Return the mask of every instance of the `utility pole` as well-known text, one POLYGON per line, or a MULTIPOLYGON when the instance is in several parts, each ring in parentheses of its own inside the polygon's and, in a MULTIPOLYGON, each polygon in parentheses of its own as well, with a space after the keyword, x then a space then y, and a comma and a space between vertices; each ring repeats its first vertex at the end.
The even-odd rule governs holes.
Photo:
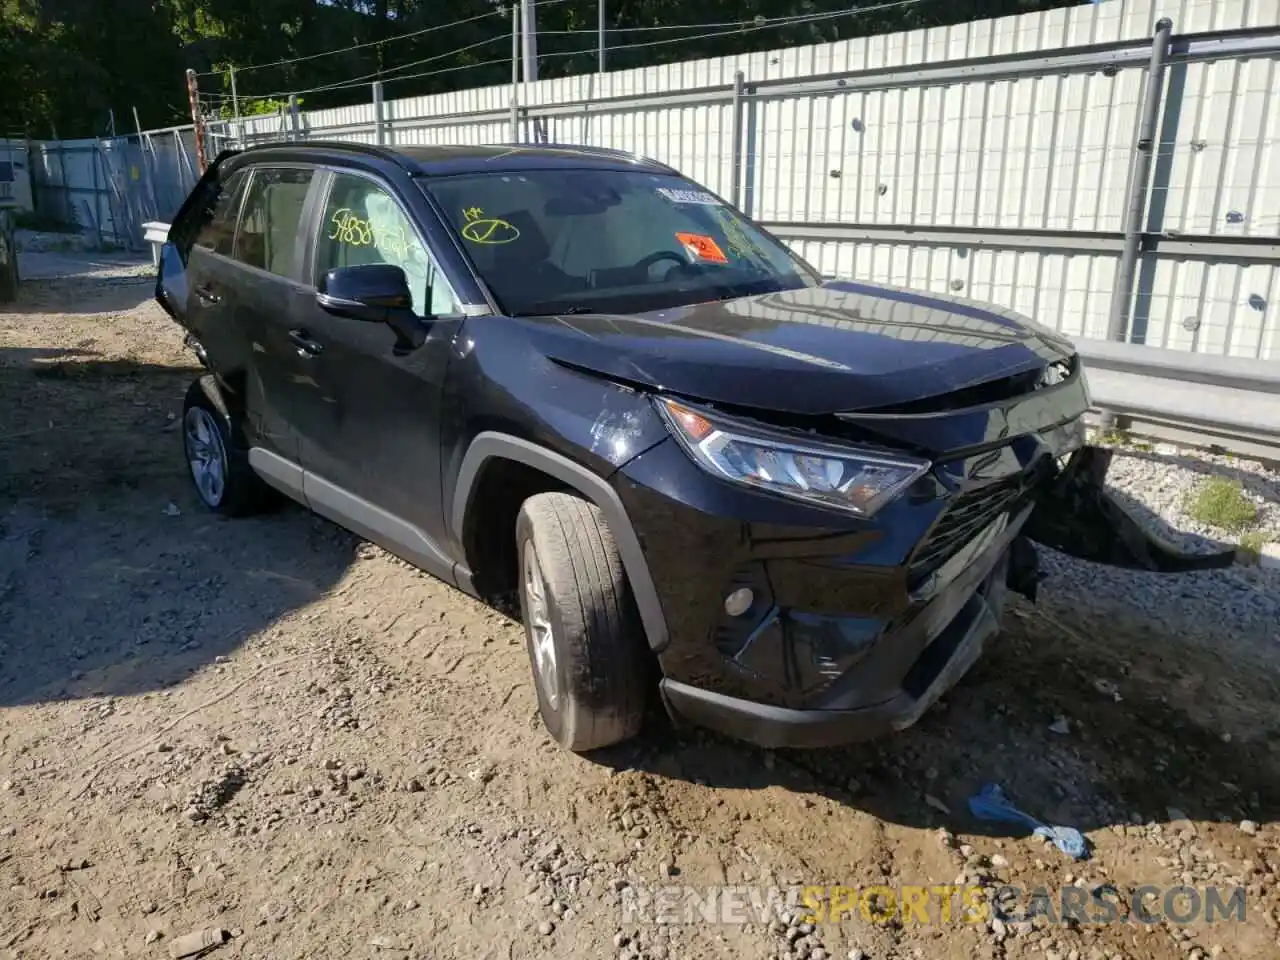
POLYGON ((516 4, 516 0, 512 0, 509 8, 512 21, 511 70, 510 121, 511 127, 511 143, 520 142, 519 129, 518 105, 519 101, 518 93, 520 78, 519 66, 520 60, 521 22, 520 7, 516 4))
MULTIPOLYGON (((523 45, 523 78, 526 83, 536 83, 538 79, 536 4, 535 0, 521 0, 523 45)), ((545 129, 542 120, 534 119, 532 123, 531 140, 536 143, 546 142, 545 129)), ((526 97, 526 103, 530 98, 526 97)))
POLYGON ((525 82, 534 82, 538 81, 536 8, 534 0, 521 0, 521 13, 523 40, 523 55, 524 59, 523 76, 525 82))
POLYGON ((243 147, 245 135, 244 128, 239 109, 237 84, 234 65, 229 65, 231 95, 233 103, 233 115, 235 123, 236 138, 237 146, 243 147))
POLYGON ((198 82, 194 69, 187 69, 186 75, 189 103, 193 124, 193 132, 196 154, 198 177, 203 175, 207 165, 205 147, 204 127, 198 104, 198 82))
POLYGON ((598 0, 598 73, 603 74, 606 70, 606 0, 598 0))

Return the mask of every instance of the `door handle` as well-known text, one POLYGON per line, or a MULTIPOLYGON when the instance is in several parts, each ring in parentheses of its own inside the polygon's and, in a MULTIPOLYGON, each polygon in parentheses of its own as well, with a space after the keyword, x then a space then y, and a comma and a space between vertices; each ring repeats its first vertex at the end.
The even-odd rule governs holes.
POLYGON ((305 330, 296 329, 289 331, 288 335, 290 340, 297 348, 298 355, 304 357, 316 356, 323 351, 323 345, 309 337, 305 330))
POLYGON ((213 288, 207 284, 203 284, 195 287, 194 292, 201 301, 207 304, 213 304, 220 303, 221 297, 214 293, 213 288))

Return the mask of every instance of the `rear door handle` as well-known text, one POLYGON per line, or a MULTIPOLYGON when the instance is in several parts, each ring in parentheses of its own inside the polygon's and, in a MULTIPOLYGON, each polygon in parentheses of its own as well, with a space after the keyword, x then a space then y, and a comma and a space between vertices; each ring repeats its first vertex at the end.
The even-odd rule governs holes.
POLYGON ((221 298, 215 293, 210 285, 205 284, 194 286, 194 292, 201 301, 207 304, 215 304, 220 302, 221 298))
POLYGON ((289 331, 288 335, 290 340, 297 348, 299 356, 305 357, 318 355, 323 349, 323 345, 311 338, 305 330, 295 329, 289 331))

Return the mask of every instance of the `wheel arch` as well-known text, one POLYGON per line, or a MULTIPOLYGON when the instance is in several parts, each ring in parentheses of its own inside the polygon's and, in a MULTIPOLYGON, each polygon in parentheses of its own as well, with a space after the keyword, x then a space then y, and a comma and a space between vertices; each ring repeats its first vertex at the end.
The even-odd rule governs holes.
POLYGON ((245 455, 250 445, 245 422, 242 395, 224 385, 219 377, 212 373, 205 373, 195 379, 194 384, 208 400, 227 425, 234 449, 227 452, 233 455, 245 455))
POLYGON ((451 506, 450 527, 452 534, 461 542, 478 481, 486 465, 494 459, 504 459, 540 471, 582 496, 601 510, 616 542, 623 565, 634 596, 649 647, 654 652, 660 652, 668 642, 668 628, 640 541, 617 493, 607 481, 578 463, 528 440, 496 431, 483 431, 476 436, 468 447, 460 467, 451 506))
POLYGON ((216 377, 212 374, 205 374, 198 377, 195 382, 203 394, 230 426, 233 419, 230 408, 216 377))

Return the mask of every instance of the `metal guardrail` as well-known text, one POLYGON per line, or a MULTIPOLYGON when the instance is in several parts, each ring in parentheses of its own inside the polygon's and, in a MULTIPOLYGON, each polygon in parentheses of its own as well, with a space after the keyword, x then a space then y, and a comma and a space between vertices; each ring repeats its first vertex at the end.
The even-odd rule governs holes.
POLYGON ((1234 453, 1271 460, 1280 460, 1280 362, 1196 354, 1129 343, 1079 338, 1074 341, 1086 368, 1093 407, 1129 421, 1133 433, 1204 447, 1219 447, 1234 453))
MULTIPOLYGON (((1220 357, 1152 347, 1141 344, 1081 338, 1073 340, 1085 364, 1094 408, 1132 422, 1135 433, 1203 447, 1218 447, 1244 455, 1280 461, 1280 363, 1246 358, 1220 357)), ((143 223, 144 238, 152 247, 153 262, 158 264, 162 244, 166 241, 169 225, 161 222, 143 223)))

